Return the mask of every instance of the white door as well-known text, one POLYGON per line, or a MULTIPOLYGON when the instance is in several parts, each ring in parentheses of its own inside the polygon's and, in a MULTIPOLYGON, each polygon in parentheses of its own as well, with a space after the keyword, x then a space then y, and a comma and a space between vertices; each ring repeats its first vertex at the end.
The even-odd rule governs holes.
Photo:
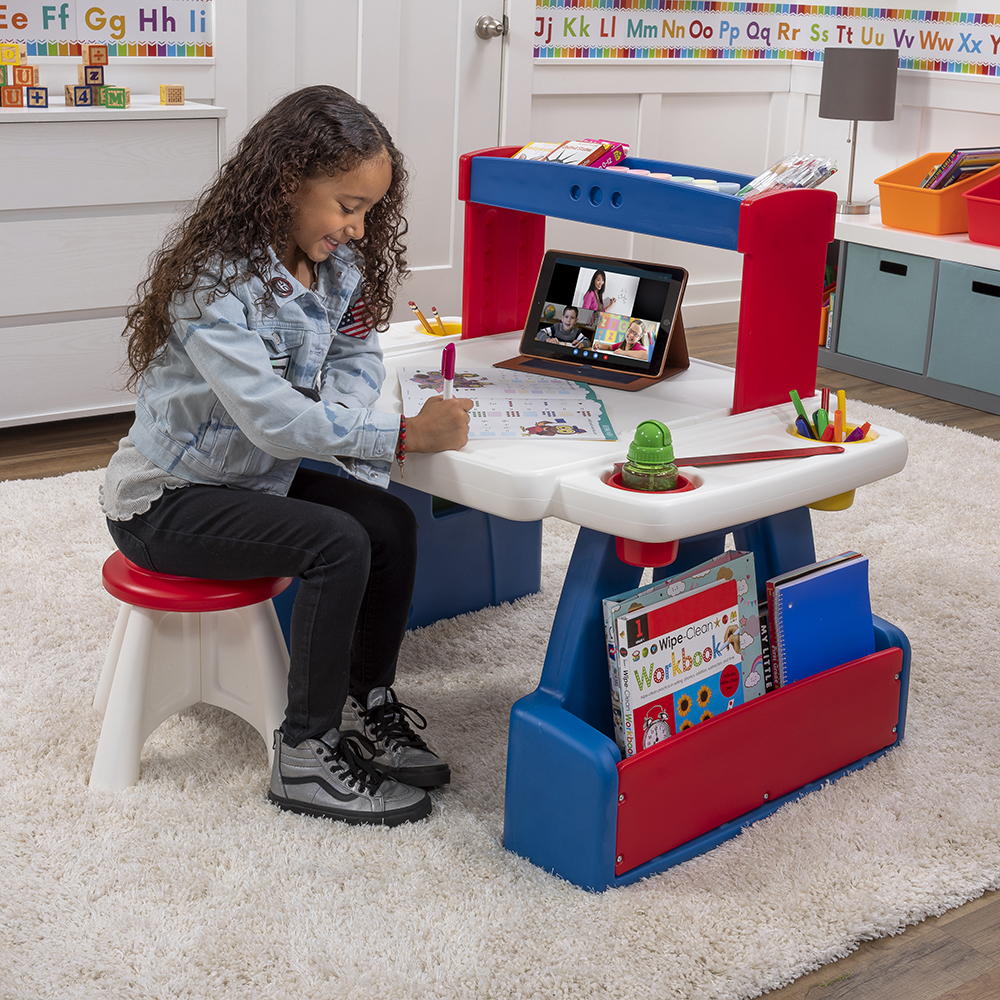
POLYGON ((462 152, 498 145, 502 64, 508 42, 506 37, 479 38, 475 22, 485 14, 503 23, 505 0, 228 0, 217 10, 218 54, 217 100, 229 109, 229 142, 234 142, 247 125, 287 92, 306 85, 332 84, 352 93, 380 115, 407 159, 410 171, 408 258, 412 271, 397 300, 396 320, 413 318, 406 301, 413 298, 426 313, 433 304, 444 316, 461 314, 462 256, 464 206, 457 200, 458 158, 462 152), (246 61, 241 62, 240 31, 246 32, 246 61))
MULTIPOLYGON (((384 116, 397 143, 406 156, 411 173, 408 254, 411 272, 397 301, 396 319, 413 318, 406 301, 413 299, 427 315, 432 305, 443 315, 461 315, 464 204, 458 201, 458 160, 462 153, 499 144, 500 100, 504 37, 480 38, 476 31, 477 20, 485 14, 503 22, 505 0, 397 0, 398 17, 393 18, 392 57, 383 58, 383 33, 363 31, 360 99, 384 116)), ((382 12, 390 5, 383 1, 364 5, 382 12)))

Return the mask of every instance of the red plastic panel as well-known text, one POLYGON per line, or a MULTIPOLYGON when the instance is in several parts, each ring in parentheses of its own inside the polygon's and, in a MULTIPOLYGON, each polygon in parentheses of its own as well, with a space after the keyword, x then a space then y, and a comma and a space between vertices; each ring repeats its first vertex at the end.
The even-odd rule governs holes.
POLYGON ((527 318, 544 249, 545 217, 515 210, 466 202, 463 286, 462 340, 522 329, 527 318))
POLYGON ((269 577, 238 581, 225 581, 183 577, 148 571, 130 562, 120 551, 116 551, 104 564, 102 575, 105 589, 118 600, 130 605, 154 610, 178 612, 201 612, 225 610, 247 606, 265 601, 282 592, 293 580, 289 577, 273 578, 269 577))
POLYGON ((896 742, 903 650, 890 648, 793 684, 710 719, 620 763, 615 876, 617 876, 757 808, 896 742))
POLYGON ((765 194, 745 199, 741 207, 738 249, 744 255, 733 414, 788 401, 791 388, 804 397, 815 394, 819 328, 828 242, 834 238, 836 193, 824 190, 800 189, 765 194))

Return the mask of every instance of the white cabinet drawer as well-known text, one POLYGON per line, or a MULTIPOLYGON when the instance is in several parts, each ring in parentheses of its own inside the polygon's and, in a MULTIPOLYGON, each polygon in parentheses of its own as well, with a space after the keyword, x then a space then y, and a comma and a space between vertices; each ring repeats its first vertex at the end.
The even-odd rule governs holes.
POLYGON ((0 158, 0 211, 140 203, 185 201, 194 198, 214 178, 219 164, 218 120, 211 118, 154 121, 88 122, 5 122, 2 127, 2 154, 0 158))
POLYGON ((4 262, 2 312, 9 316, 122 307, 133 299, 137 284, 145 275, 148 257, 160 244, 174 217, 171 213, 147 214, 120 214, 98 217, 45 218, 36 221, 0 222, 0 259, 4 262))
POLYGON ((127 409, 134 404, 134 396, 122 388, 127 376, 120 366, 125 356, 125 341, 120 335, 125 319, 118 317, 33 325, 0 329, 0 427, 87 413, 113 412, 127 409))

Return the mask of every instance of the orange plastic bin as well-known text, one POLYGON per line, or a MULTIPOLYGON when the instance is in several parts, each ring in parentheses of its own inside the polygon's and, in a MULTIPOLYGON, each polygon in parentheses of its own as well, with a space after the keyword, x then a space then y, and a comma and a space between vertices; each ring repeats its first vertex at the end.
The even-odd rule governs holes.
POLYGON ((964 193, 968 208, 969 240, 976 242, 1000 246, 1000 175, 978 184, 964 193))
POLYGON ((931 170, 949 156, 951 152, 937 152, 924 155, 876 179, 880 192, 882 223, 888 226, 938 235, 967 232, 969 226, 967 204, 964 194, 989 179, 1000 176, 1000 164, 986 169, 967 179, 938 190, 919 188, 920 183, 931 170))

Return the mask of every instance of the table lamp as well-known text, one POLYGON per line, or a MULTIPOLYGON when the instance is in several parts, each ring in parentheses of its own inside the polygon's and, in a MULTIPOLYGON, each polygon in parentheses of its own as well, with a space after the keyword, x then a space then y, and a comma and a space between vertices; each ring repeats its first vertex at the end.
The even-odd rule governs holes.
POLYGON ((853 121, 851 137, 851 158, 846 201, 839 201, 836 208, 839 214, 858 215, 870 213, 869 202, 855 204, 852 200, 858 121, 888 121, 894 119, 896 86, 899 49, 847 48, 826 48, 824 57, 819 109, 819 118, 853 121))

